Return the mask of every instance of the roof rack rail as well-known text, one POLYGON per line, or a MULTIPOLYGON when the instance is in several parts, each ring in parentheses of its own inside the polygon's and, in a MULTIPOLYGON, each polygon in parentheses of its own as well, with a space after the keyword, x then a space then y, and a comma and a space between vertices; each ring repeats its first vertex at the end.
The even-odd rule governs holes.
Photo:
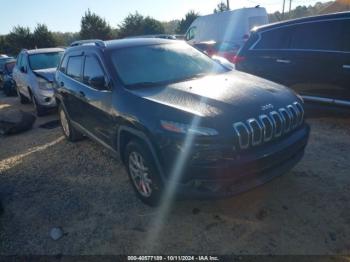
POLYGON ((100 47, 106 47, 106 46, 104 42, 104 41, 97 39, 93 39, 89 40, 83 40, 75 41, 72 43, 71 43, 70 47, 78 46, 83 45, 89 45, 93 44, 100 47))

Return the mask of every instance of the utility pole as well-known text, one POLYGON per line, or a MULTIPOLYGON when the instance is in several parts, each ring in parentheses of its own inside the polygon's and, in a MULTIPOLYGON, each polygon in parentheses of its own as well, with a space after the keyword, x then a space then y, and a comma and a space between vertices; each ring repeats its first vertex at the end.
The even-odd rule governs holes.
POLYGON ((283 4, 282 13, 282 20, 284 20, 285 6, 285 0, 283 0, 283 4))
POLYGON ((227 10, 230 10, 230 5, 229 0, 227 0, 227 10))
POLYGON ((292 0, 288 0, 290 1, 289 6, 289 17, 291 17, 291 12, 292 0))

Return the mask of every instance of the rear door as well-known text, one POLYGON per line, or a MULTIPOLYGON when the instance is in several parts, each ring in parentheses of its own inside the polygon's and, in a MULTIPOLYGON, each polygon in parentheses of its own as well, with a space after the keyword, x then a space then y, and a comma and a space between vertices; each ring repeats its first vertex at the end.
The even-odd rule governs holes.
POLYGON ((333 99, 340 96, 342 92, 338 84, 339 70, 339 61, 343 55, 340 51, 341 46, 340 43, 342 27, 340 20, 324 20, 322 21, 315 21, 307 23, 303 23, 292 26, 292 36, 290 49, 294 54, 294 63, 293 69, 295 73, 295 79, 292 86, 295 90, 303 95, 326 99, 333 99))
POLYGON ((80 125, 82 120, 83 115, 83 111, 84 105, 82 104, 81 95, 80 91, 82 87, 82 70, 84 58, 83 54, 80 52, 78 53, 72 53, 65 56, 62 63, 60 70, 63 74, 59 72, 57 79, 58 88, 59 92, 62 97, 63 102, 68 112, 69 118, 80 125))
POLYGON ((291 77, 292 72, 291 67, 293 66, 294 62, 289 53, 288 48, 290 41, 290 29, 287 27, 283 27, 279 28, 273 28, 261 32, 253 33, 242 51, 238 53, 238 58, 242 60, 237 66, 238 69, 279 83, 286 84, 291 77), (240 56, 244 57, 239 58, 240 56))
POLYGON ((340 38, 342 49, 341 47, 341 52, 339 53, 338 66, 338 75, 337 80, 338 78, 337 84, 342 91, 342 93, 338 99, 341 100, 346 100, 346 104, 350 106, 350 19, 345 19, 343 20, 342 21, 342 33, 340 38))

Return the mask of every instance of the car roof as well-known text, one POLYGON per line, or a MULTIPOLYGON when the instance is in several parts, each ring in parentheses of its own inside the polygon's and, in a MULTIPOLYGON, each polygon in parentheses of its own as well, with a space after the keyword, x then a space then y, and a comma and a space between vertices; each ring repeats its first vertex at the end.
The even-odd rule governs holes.
POLYGON ((150 45, 169 44, 178 43, 184 41, 177 40, 173 40, 158 38, 127 38, 123 39, 115 40, 104 41, 104 46, 99 45, 94 45, 93 43, 89 43, 81 45, 74 46, 69 48, 70 51, 81 50, 81 49, 90 48, 103 48, 108 50, 109 49, 119 49, 128 47, 145 46, 150 45))
POLYGON ((42 48, 40 49, 35 49, 29 50, 25 50, 26 53, 31 55, 32 54, 50 53, 55 52, 60 52, 65 50, 62 48, 42 48))
POLYGON ((350 11, 335 13, 330 14, 313 16, 295 19, 279 22, 269 24, 261 26, 252 30, 257 32, 259 31, 263 31, 267 29, 271 29, 275 27, 285 26, 290 25, 301 23, 316 21, 328 20, 335 19, 340 19, 345 18, 350 19, 350 11))

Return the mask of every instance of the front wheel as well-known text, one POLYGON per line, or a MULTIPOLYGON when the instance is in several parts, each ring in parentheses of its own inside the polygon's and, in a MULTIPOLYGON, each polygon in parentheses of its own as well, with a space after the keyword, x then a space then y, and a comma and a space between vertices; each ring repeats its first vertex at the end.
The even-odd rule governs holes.
POLYGON ((16 90, 21 104, 27 104, 31 101, 29 99, 22 94, 21 93, 16 85, 16 90))
POLYGON ((142 143, 136 140, 129 142, 126 148, 125 154, 126 166, 132 185, 137 195, 141 201, 148 205, 152 206, 156 206, 160 204, 163 188, 159 174, 158 170, 155 166, 151 153, 146 146, 142 143))
POLYGON ((73 142, 78 141, 84 138, 83 134, 81 133, 72 126, 70 121, 68 117, 66 112, 63 107, 62 104, 60 104, 58 110, 60 122, 63 132, 65 136, 69 141, 73 142))

